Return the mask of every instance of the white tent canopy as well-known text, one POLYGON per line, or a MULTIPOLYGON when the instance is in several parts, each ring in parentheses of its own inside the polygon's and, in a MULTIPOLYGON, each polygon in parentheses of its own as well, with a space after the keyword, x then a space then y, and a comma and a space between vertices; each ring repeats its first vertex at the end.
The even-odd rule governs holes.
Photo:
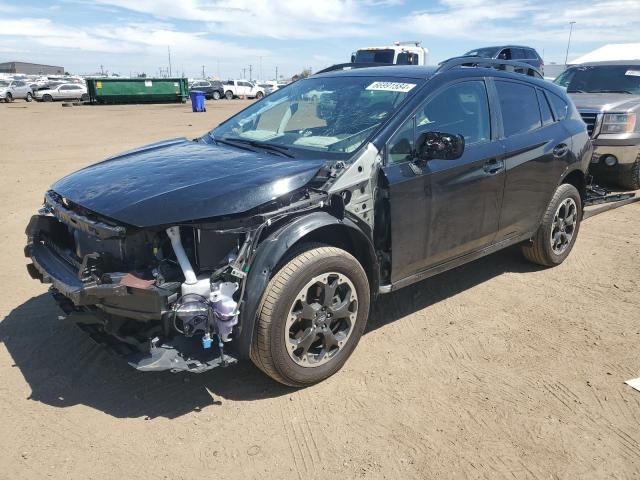
POLYGON ((640 60, 640 43, 625 43, 621 44, 608 44, 601 47, 568 63, 571 65, 593 62, 624 60, 640 60))

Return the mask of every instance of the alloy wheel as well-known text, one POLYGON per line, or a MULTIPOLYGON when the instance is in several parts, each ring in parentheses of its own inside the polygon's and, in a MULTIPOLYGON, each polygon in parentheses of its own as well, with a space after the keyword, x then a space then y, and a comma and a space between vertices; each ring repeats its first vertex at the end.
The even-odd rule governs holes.
POLYGON ((290 308, 284 334, 287 351, 293 361, 302 367, 317 367, 330 361, 344 348, 353 331, 357 316, 358 302, 356 290, 351 280, 344 275, 336 272, 328 272, 313 278, 301 289, 290 308))
POLYGON ((551 230, 550 241, 553 252, 557 255, 561 255, 568 247, 571 243, 575 230, 578 213, 577 205, 573 198, 568 198, 561 202, 556 211, 554 217, 551 230))

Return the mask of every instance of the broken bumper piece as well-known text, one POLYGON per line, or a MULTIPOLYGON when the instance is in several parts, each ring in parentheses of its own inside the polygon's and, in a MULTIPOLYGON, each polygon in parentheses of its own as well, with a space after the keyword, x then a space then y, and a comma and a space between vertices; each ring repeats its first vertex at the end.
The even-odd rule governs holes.
POLYGON ((111 353, 125 360, 129 365, 138 370, 148 372, 170 371, 175 372, 188 371, 194 373, 201 373, 219 367, 223 367, 237 363, 237 357, 232 353, 226 351, 221 355, 219 348, 203 349, 198 338, 177 336, 163 341, 158 338, 151 340, 149 350, 142 352, 133 346, 106 333, 97 322, 93 312, 83 312, 76 310, 71 312, 59 294, 54 293, 54 297, 73 323, 86 332, 93 341, 106 349, 111 353))

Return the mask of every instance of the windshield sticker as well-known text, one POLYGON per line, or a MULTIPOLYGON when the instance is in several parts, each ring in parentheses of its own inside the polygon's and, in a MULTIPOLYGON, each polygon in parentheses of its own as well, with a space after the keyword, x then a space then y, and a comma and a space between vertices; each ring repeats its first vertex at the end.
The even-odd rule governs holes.
POLYGON ((625 74, 625 75, 630 76, 640 76, 640 70, 627 70, 625 74))
POLYGON ((416 86, 416 84, 399 82, 374 82, 365 88, 368 90, 388 91, 397 92, 401 92, 405 93, 409 91, 416 86))

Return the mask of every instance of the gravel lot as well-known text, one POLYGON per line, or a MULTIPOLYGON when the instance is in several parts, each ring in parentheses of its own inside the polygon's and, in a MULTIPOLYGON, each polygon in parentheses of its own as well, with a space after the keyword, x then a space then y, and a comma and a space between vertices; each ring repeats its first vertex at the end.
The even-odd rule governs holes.
POLYGON ((165 478, 169 479, 452 478, 525 479, 640 478, 640 395, 622 382, 640 375, 640 202, 586 219, 573 252, 563 266, 542 270, 527 263, 511 248, 382 298, 375 307, 365 336, 343 371, 321 384, 298 392, 273 383, 249 363, 200 375, 138 373, 96 346, 77 328, 58 319, 58 312, 45 287, 28 277, 22 252, 29 215, 36 211, 48 186, 60 176, 137 145, 178 136, 196 137, 248 103, 240 101, 207 102, 207 113, 192 114, 188 105, 119 106, 62 108, 60 104, 0 104, 0 159, 5 186, 0 192, 1 284, 0 315, 0 479, 165 478))

